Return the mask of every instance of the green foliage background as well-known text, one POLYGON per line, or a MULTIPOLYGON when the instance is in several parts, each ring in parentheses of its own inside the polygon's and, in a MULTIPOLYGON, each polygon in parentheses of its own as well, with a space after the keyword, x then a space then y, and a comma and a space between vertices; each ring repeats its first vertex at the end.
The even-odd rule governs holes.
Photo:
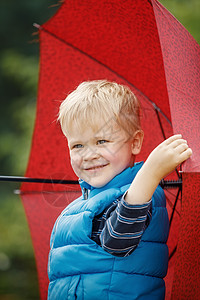
MULTIPOLYGON (((55 12, 58 8, 56 0, 36 0, 32 1, 22 0, 1 0, 0 7, 0 34, 1 38, 0 51, 0 99, 1 103, 0 116, 0 175, 16 175, 23 176, 26 168, 30 149, 35 116, 38 74, 39 56, 39 44, 36 42, 37 36, 32 34, 36 31, 32 25, 35 22, 41 24, 47 21, 55 12)), ((32 245, 27 224, 26 219, 21 201, 19 197, 12 192, 19 188, 19 184, 13 183, 6 183, 0 182, 0 295, 0 299, 5 300, 24 300, 39 299, 37 276, 32 245)), ((188 30, 191 33, 198 43, 200 43, 200 0, 162 0, 161 2, 188 30)))

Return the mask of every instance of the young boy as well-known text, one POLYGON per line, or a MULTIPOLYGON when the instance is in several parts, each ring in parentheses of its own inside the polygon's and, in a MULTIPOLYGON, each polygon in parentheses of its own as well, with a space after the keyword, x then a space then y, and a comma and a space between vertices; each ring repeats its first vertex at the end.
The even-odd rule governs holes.
POLYGON ((59 217, 52 232, 48 271, 50 281, 48 295, 48 299, 91 299, 117 300, 150 299, 165 299, 165 285, 163 279, 167 273, 168 251, 166 243, 168 235, 168 218, 163 190, 158 186, 161 179, 173 170, 181 163, 191 156, 192 152, 181 135, 175 135, 166 140, 153 150, 144 164, 135 162, 135 156, 140 152, 143 139, 143 132, 140 126, 140 106, 136 97, 127 87, 104 80, 84 82, 64 100, 60 107, 59 119, 63 133, 67 138, 73 170, 80 179, 83 195, 68 206, 59 217))

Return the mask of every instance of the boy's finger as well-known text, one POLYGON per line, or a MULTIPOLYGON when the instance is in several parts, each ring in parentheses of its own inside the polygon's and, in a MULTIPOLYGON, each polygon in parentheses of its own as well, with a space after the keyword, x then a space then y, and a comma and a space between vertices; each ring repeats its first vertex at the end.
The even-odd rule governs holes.
POLYGON ((177 140, 178 139, 182 139, 182 135, 181 134, 178 134, 174 135, 168 138, 165 142, 168 144, 172 143, 172 142, 177 140))
POLYGON ((175 148, 177 149, 174 149, 178 152, 176 153, 180 153, 180 154, 185 151, 189 148, 188 144, 186 142, 178 144, 175 148))
POLYGON ((183 162, 189 158, 192 154, 192 150, 193 149, 189 148, 187 149, 180 154, 180 158, 181 162, 183 162))
POLYGON ((184 145, 182 146, 188 145, 186 140, 182 139, 179 139, 172 141, 170 145, 171 147, 175 148, 179 146, 180 145, 184 145))

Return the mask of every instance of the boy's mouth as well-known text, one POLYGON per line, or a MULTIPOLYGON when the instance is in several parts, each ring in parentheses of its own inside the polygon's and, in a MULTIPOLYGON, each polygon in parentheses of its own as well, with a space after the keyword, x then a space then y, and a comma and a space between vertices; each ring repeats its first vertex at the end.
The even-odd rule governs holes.
POLYGON ((107 163, 108 164, 97 165, 85 168, 83 169, 86 171, 93 171, 100 170, 107 166, 109 164, 107 163))

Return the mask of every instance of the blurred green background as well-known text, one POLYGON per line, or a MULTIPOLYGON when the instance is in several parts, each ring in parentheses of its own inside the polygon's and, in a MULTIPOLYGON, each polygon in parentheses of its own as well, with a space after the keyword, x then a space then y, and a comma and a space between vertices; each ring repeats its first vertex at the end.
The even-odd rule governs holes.
MULTIPOLYGON (((23 176, 26 169, 30 149, 35 117, 37 88, 39 61, 39 51, 38 36, 33 33, 37 31, 32 25, 34 22, 41 24, 47 21, 55 12, 59 7, 56 0, 36 0, 32 1, 22 0, 1 0, 0 5, 0 33, 1 37, 0 54, 0 99, 1 103, 0 116, 0 175, 16 175, 23 176)), ((20 187, 18 183, 8 183, 0 182, 0 299, 5 300, 24 300, 39 299, 37 276, 32 245, 26 220, 20 197, 12 192, 20 187)), ((191 33, 198 43, 200 43, 200 0, 162 0, 161 2, 187 29, 191 33)))

